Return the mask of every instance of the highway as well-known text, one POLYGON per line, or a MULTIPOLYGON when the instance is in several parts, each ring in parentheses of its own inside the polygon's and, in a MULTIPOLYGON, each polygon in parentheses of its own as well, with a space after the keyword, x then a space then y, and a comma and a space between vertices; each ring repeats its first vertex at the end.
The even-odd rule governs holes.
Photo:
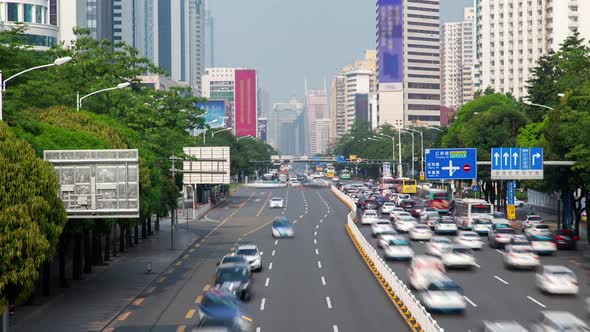
POLYGON ((262 252, 263 271, 254 275, 253 298, 246 304, 247 312, 253 317, 257 332, 276 331, 294 332, 313 331, 404 331, 409 329, 358 253, 344 227, 348 208, 327 189, 301 188, 277 189, 240 189, 225 206, 214 210, 199 223, 207 224, 209 231, 200 238, 174 263, 153 281, 138 297, 131 299, 129 304, 104 331, 190 331, 198 321, 197 305, 201 300, 203 291, 210 289, 218 260, 242 243, 256 243, 262 252), (270 222, 279 215, 284 215, 294 222, 295 237, 291 239, 272 239, 270 222), (273 196, 283 197, 287 203, 284 209, 269 209, 267 202, 273 196))
MULTIPOLYGON (((580 293, 576 296, 555 296, 542 294, 534 284, 534 271, 508 271, 503 264, 504 251, 490 248, 487 244, 487 237, 482 237, 485 247, 480 251, 475 251, 476 262, 480 266, 472 270, 449 270, 447 274, 464 289, 464 295, 468 304, 467 311, 462 315, 450 315, 438 314, 434 316, 445 331, 461 332, 466 331, 479 331, 483 320, 517 320, 525 327, 537 318, 540 310, 561 310, 568 311, 581 318, 588 317, 584 300, 590 296, 588 272, 583 269, 579 260, 580 254, 575 251, 559 251, 553 256, 542 256, 541 261, 542 265, 564 265, 573 270, 576 274, 580 283, 580 293)), ((407 270, 409 263, 397 262, 390 262, 388 266, 409 286, 409 282, 407 270)), ((376 244, 376 240, 372 238, 370 225, 362 225, 358 222, 358 226, 369 242, 380 252, 376 244)), ((425 241, 412 242, 412 247, 416 255, 425 254, 425 241)))

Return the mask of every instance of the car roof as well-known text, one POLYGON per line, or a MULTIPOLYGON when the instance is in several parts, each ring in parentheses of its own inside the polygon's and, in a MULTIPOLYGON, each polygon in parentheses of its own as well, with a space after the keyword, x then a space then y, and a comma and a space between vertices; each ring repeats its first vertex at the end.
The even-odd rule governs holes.
POLYGON ((459 235, 463 235, 467 234, 474 235, 472 234, 479 235, 476 232, 472 231, 461 231, 460 230, 459 235))
POLYGON ((365 214, 369 213, 371 214, 375 214, 378 212, 375 210, 369 209, 365 211, 365 214))
POLYGON ((283 198, 281 197, 272 197, 271 200, 283 200, 283 198))
POLYGON ((491 330, 489 331, 498 332, 527 332, 527 331, 523 326, 518 323, 514 321, 496 321, 492 322, 488 321, 484 321, 483 323, 485 327, 486 327, 491 330))
POLYGON ((254 244, 246 244, 244 245, 240 245, 237 249, 237 250, 246 249, 257 249, 257 246, 254 244))
POLYGON ((556 265, 545 265, 544 264, 543 269, 545 272, 569 272, 574 273, 570 269, 564 266, 556 265))
POLYGON ((531 214, 527 215, 527 218, 533 217, 537 217, 542 218, 540 215, 534 214, 531 214))
POLYGON ((385 223, 391 224, 391 222, 387 219, 380 219, 376 222, 378 223, 382 223, 380 222, 385 223))
POLYGON ((443 236, 435 236, 433 238, 432 236, 431 242, 432 240, 439 241, 450 242, 452 241, 448 238, 443 236))
POLYGON ((585 327, 589 327, 586 323, 573 314, 569 312, 561 311, 542 311, 540 314, 549 320, 564 325, 561 327, 574 327, 574 326, 578 327, 582 326, 585 327))

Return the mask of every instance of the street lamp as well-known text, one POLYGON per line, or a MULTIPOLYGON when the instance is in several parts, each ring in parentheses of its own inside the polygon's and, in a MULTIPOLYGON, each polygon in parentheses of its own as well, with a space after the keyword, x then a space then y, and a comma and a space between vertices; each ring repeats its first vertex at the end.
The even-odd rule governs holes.
POLYGON ((530 106, 535 106, 545 108, 554 111, 555 109, 551 107, 544 105, 533 103, 527 100, 524 100, 523 103, 530 106))
POLYGON ((222 129, 212 132, 212 133, 211 137, 213 138, 216 133, 218 133, 231 130, 234 128, 231 127, 222 129))
POLYGON ((79 92, 77 92, 77 111, 79 111, 82 106, 82 101, 86 98, 96 94, 108 91, 127 88, 132 84, 128 82, 123 82, 114 87, 102 89, 91 93, 81 97, 80 96, 79 92))
POLYGON ((406 128, 406 130, 407 130, 418 133, 420 135, 421 141, 421 174, 424 174, 424 145, 423 132, 421 131, 409 128, 406 128))
MULTIPOLYGON (((395 158, 395 136, 391 136, 380 133, 377 135, 384 137, 390 138, 392 141, 392 162, 395 158)), ((398 166, 398 177, 401 177, 401 170, 402 172, 401 163, 401 144, 399 144, 398 147, 399 147, 398 162, 397 160, 398 166)), ((401 138, 399 141, 401 142, 401 138)))
POLYGON ((60 66, 72 60, 72 57, 64 57, 56 59, 53 63, 38 66, 30 68, 13 75, 5 80, 3 78, 2 71, 0 71, 0 121, 4 120, 3 119, 3 94, 6 90, 6 83, 12 79, 20 75, 34 70, 41 69, 54 66, 60 66))
MULTIPOLYGON (((203 143, 205 146, 206 142, 206 134, 207 128, 205 128, 203 132, 203 143)), ((210 121, 211 122, 205 124, 206 126, 214 123, 218 122, 218 119, 217 119, 210 121)))
POLYGON ((238 141, 242 139, 255 139, 255 137, 254 136, 248 135, 249 136, 245 136, 239 137, 235 140, 238 141))
MULTIPOLYGON (((400 132, 406 133, 411 135, 412 143, 412 160, 411 167, 412 171, 411 173, 413 178, 415 173, 414 162, 415 157, 414 153, 415 155, 414 133, 409 131, 407 130, 409 129, 400 129, 400 132)), ((400 142, 401 144, 401 141, 400 142)))

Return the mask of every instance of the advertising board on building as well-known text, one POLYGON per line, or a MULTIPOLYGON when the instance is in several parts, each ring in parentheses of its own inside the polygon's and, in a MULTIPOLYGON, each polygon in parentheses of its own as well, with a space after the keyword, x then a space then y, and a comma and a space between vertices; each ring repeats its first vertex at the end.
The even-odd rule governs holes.
POLYGON ((197 103, 197 106, 202 109, 207 113, 205 116, 205 123, 212 123, 211 126, 214 127, 220 127, 225 126, 224 118, 226 115, 226 100, 208 100, 206 101, 197 103), (213 123, 213 121, 217 121, 213 123))
POLYGON ((267 140, 267 119, 265 118, 259 118, 258 121, 258 137, 261 141, 266 142, 267 140))
POLYGON ((258 124, 257 121, 257 89, 256 70, 235 70, 235 98, 234 127, 234 132, 236 136, 256 136, 258 124))
POLYGON ((379 43, 378 48, 378 74, 379 90, 384 91, 401 91, 403 87, 403 9, 402 0, 378 0, 378 39, 379 43))

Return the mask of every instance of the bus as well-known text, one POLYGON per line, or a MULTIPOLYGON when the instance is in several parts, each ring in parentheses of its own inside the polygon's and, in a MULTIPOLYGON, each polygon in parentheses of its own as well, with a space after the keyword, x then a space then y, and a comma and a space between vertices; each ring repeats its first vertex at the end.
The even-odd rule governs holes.
POLYGON ((494 213, 494 209, 493 205, 481 199, 462 199, 454 202, 454 206, 453 210, 454 218, 458 228, 469 230, 473 229, 472 228, 472 223, 474 219, 478 219, 482 217, 486 217, 492 219, 494 213))
POLYGON ((395 188, 398 193, 411 194, 416 194, 417 192, 417 184, 416 180, 408 178, 398 178, 393 180, 392 184, 393 188, 395 188))
POLYGON ((434 208, 438 213, 445 214, 449 212, 451 201, 450 193, 448 191, 440 189, 436 189, 432 188, 433 189, 428 189, 424 190, 425 206, 434 208))
POLYGON ((346 169, 341 171, 341 179, 344 180, 350 180, 351 178, 351 174, 349 170, 346 169))
POLYGON ((381 190, 385 190, 389 189, 394 188, 395 183, 395 179, 393 177, 385 176, 386 177, 382 177, 380 183, 380 188, 381 190))
POLYGON ((328 165, 326 168, 326 175, 328 178, 332 178, 335 177, 335 167, 332 165, 328 165))

